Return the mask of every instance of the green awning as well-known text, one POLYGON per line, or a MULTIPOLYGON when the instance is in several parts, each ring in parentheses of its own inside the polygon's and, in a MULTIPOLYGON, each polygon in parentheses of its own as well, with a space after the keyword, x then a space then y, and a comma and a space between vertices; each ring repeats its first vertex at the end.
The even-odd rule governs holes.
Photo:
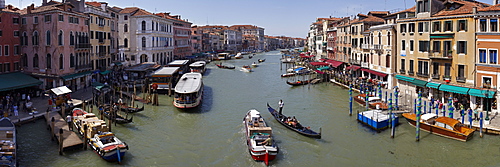
POLYGON ((122 62, 115 62, 114 65, 123 65, 122 62))
POLYGON ((448 85, 446 85, 442 84, 439 88, 439 90, 449 92, 457 93, 467 95, 469 90, 469 88, 456 86, 448 85))
POLYGON ((0 91, 4 91, 11 90, 28 87, 32 86, 36 86, 42 84, 43 82, 23 73, 17 72, 15 73, 1 74, 0 77, 0 91))
POLYGON ((65 80, 65 81, 74 79, 87 75, 93 73, 90 71, 84 71, 86 72, 82 72, 68 75, 64 76, 60 77, 65 80))
POLYGON ((433 39, 448 38, 453 38, 453 36, 451 35, 438 36, 438 35, 435 36, 431 35, 430 38, 433 39))
POLYGON ((322 70, 327 70, 331 67, 325 66, 321 67, 316 69, 319 70, 321 71, 322 70))
POLYGON ((428 87, 438 89, 441 84, 439 83, 429 82, 425 85, 428 87))
POLYGON ((427 83, 427 81, 420 80, 418 79, 414 79, 411 83, 417 86, 421 87, 425 87, 425 86, 427 83))
POLYGON ((494 91, 486 90, 476 89, 470 88, 470 90, 468 92, 469 95, 474 96, 486 98, 494 98, 495 93, 494 91))
POLYGON ((408 82, 413 82, 411 81, 415 80, 415 78, 403 76, 401 75, 396 75, 395 78, 399 80, 407 81, 408 82))
POLYGON ((100 72, 100 74, 105 75, 111 72, 111 70, 107 70, 103 72, 100 72))

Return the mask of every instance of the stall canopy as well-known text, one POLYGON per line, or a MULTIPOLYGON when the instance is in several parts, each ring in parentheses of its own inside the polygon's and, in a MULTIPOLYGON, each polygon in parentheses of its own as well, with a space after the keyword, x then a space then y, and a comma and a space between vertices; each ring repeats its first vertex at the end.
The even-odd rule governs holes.
POLYGON ((351 70, 349 69, 353 68, 351 69, 355 71, 361 68, 360 66, 352 65, 347 67, 346 66, 346 70, 351 70))
POLYGON ((494 98, 495 92, 493 91, 488 90, 484 89, 478 89, 470 88, 468 92, 469 95, 478 97, 489 98, 494 98))
POLYGON ((368 69, 360 69, 363 71, 373 74, 378 76, 383 77, 387 76, 387 74, 375 71, 368 69))
POLYGON ((439 88, 439 90, 447 92, 449 92, 461 94, 467 95, 469 90, 469 88, 456 86, 448 85, 446 85, 442 84, 439 88))
POLYGON ((332 67, 336 68, 342 64, 343 64, 343 62, 334 60, 326 60, 326 63, 330 64, 332 67))
POLYGON ((62 87, 52 88, 51 91, 56 95, 61 95, 73 92, 71 90, 65 86, 60 86, 62 87))
POLYGON ((4 91, 18 89, 32 86, 36 86, 42 84, 42 81, 36 79, 30 76, 23 73, 17 72, 16 73, 12 73, 4 74, 0 75, 0 91, 4 91))
POLYGON ((316 66, 327 66, 330 64, 323 62, 310 62, 311 65, 316 66))

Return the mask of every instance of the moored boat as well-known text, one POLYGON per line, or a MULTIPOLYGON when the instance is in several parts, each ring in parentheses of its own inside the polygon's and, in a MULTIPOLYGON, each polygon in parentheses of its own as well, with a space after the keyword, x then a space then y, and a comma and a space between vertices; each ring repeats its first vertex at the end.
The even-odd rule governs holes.
POLYGON ((182 76, 179 80, 175 88, 175 92, 174 97, 173 104, 175 107, 184 109, 185 108, 192 108, 196 107, 200 105, 202 100, 204 87, 202 79, 202 75, 199 73, 195 73, 191 72, 193 73, 187 73, 182 76))
POLYGON ((289 77, 294 76, 297 74, 295 73, 284 73, 286 74, 282 74, 281 77, 289 77))
POLYGON ((205 72, 206 62, 204 61, 197 61, 189 65, 191 72, 198 72, 203 74, 205 72))
POLYGON ((306 80, 304 81, 299 80, 294 82, 288 81, 286 83, 293 86, 307 85, 309 82, 309 80, 306 80))
POLYGON ((268 104, 267 103, 268 110, 278 122, 289 129, 290 129, 302 135, 309 137, 321 139, 321 127, 319 133, 314 131, 309 128, 311 127, 305 127, 298 122, 300 121, 294 120, 288 120, 288 117, 285 115, 281 114, 273 108, 268 104))
MULTIPOLYGON (((421 116, 420 125, 420 129, 430 133, 449 138, 465 142, 473 137, 474 130, 461 123, 457 120, 452 118, 439 116, 435 114, 431 113, 426 113, 421 116)), ((404 113, 403 115, 406 119, 410 125, 416 127, 416 114, 412 113, 404 113)))
POLYGON ((125 103, 117 103, 117 104, 120 109, 121 110, 128 113, 134 113, 139 112, 144 110, 144 103, 143 105, 140 109, 137 104, 136 107, 130 106, 125 103))
POLYGON ((279 152, 279 148, 272 138, 272 128, 268 126, 262 117, 261 118, 260 112, 254 109, 250 109, 246 114, 243 120, 245 127, 247 144, 249 152, 253 159, 257 161, 264 161, 267 166, 270 161, 274 160, 276 156, 279 152))
MULTIPOLYGON (((385 110, 389 109, 387 103, 382 101, 383 100, 378 97, 370 95, 368 95, 368 106, 370 109, 374 109, 385 110)), ((353 97, 354 100, 361 105, 366 105, 366 97, 367 95, 363 93, 353 97)))
POLYGON ((380 110, 368 110, 370 111, 366 111, 358 113, 358 115, 357 120, 362 123, 377 131, 380 131, 387 128, 394 122, 395 125, 399 124, 399 117, 395 116, 394 120, 390 120, 390 115, 386 113, 384 113, 380 110))
POLYGON ((17 136, 16 132, 16 128, 15 126, 8 117, 4 117, 0 119, 0 138, 3 142, 2 147, 1 145, 0 160, 0 166, 5 167, 14 167, 18 166, 17 161, 17 147, 16 140, 17 136))
POLYGON ((128 118, 128 114, 125 116, 120 115, 122 114, 116 113, 111 113, 111 107, 110 105, 107 105, 99 107, 99 110, 102 110, 102 114, 108 119, 112 119, 114 121, 119 124, 131 123, 133 120, 133 116, 130 117, 132 118, 128 118))

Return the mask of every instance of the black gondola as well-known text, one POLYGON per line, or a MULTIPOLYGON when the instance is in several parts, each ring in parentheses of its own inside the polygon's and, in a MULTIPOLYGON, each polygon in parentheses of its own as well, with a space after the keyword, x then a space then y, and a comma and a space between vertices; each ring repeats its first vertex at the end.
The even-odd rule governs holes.
POLYGON ((258 59, 259 64, 261 62, 265 62, 266 59, 258 59))
POLYGON ((304 81, 299 81, 293 82, 287 81, 286 83, 293 86, 307 85, 309 82, 308 80, 304 81))
POLYGON ((111 109, 109 105, 105 105, 107 106, 101 107, 98 109, 102 110, 102 114, 108 119, 114 119, 115 122, 119 124, 131 123, 133 120, 133 115, 132 117, 128 119, 117 113, 115 115, 111 115, 110 110, 111 112, 111 109))
POLYGON ((269 111, 278 122, 289 129, 290 129, 298 133, 308 137, 316 138, 320 139, 321 137, 321 127, 319 133, 312 130, 308 127, 304 127, 299 123, 297 122, 295 126, 288 124, 284 122, 287 118, 288 117, 282 114, 281 115, 267 103, 267 106, 269 111))
POLYGON ((138 108, 138 105, 135 106, 137 107, 129 106, 125 103, 121 103, 119 107, 121 110, 122 111, 129 113, 134 113, 139 112, 144 110, 144 103, 142 107, 143 108, 138 108))

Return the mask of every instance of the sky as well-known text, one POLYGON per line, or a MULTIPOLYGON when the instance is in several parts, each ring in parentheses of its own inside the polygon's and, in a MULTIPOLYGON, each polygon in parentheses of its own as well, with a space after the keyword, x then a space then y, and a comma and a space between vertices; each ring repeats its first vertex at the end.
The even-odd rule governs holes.
MULTIPOLYGON (((265 28, 265 34, 272 36, 284 36, 300 38, 305 38, 309 30, 309 26, 318 18, 333 17, 342 17, 354 15, 361 13, 366 14, 370 11, 386 11, 396 12, 415 6, 415 0, 107 0, 109 1, 102 0, 97 2, 107 2, 111 6, 115 6, 123 8, 128 7, 139 7, 153 13, 165 12, 169 12, 174 15, 181 15, 182 19, 186 19, 194 25, 247 25, 254 25, 265 28)), ((33 3, 37 6, 41 5, 42 0, 5 0, 6 4, 11 4, 17 7, 24 8, 33 3)), ((477 0, 481 2, 492 4, 493 0, 477 0)))

